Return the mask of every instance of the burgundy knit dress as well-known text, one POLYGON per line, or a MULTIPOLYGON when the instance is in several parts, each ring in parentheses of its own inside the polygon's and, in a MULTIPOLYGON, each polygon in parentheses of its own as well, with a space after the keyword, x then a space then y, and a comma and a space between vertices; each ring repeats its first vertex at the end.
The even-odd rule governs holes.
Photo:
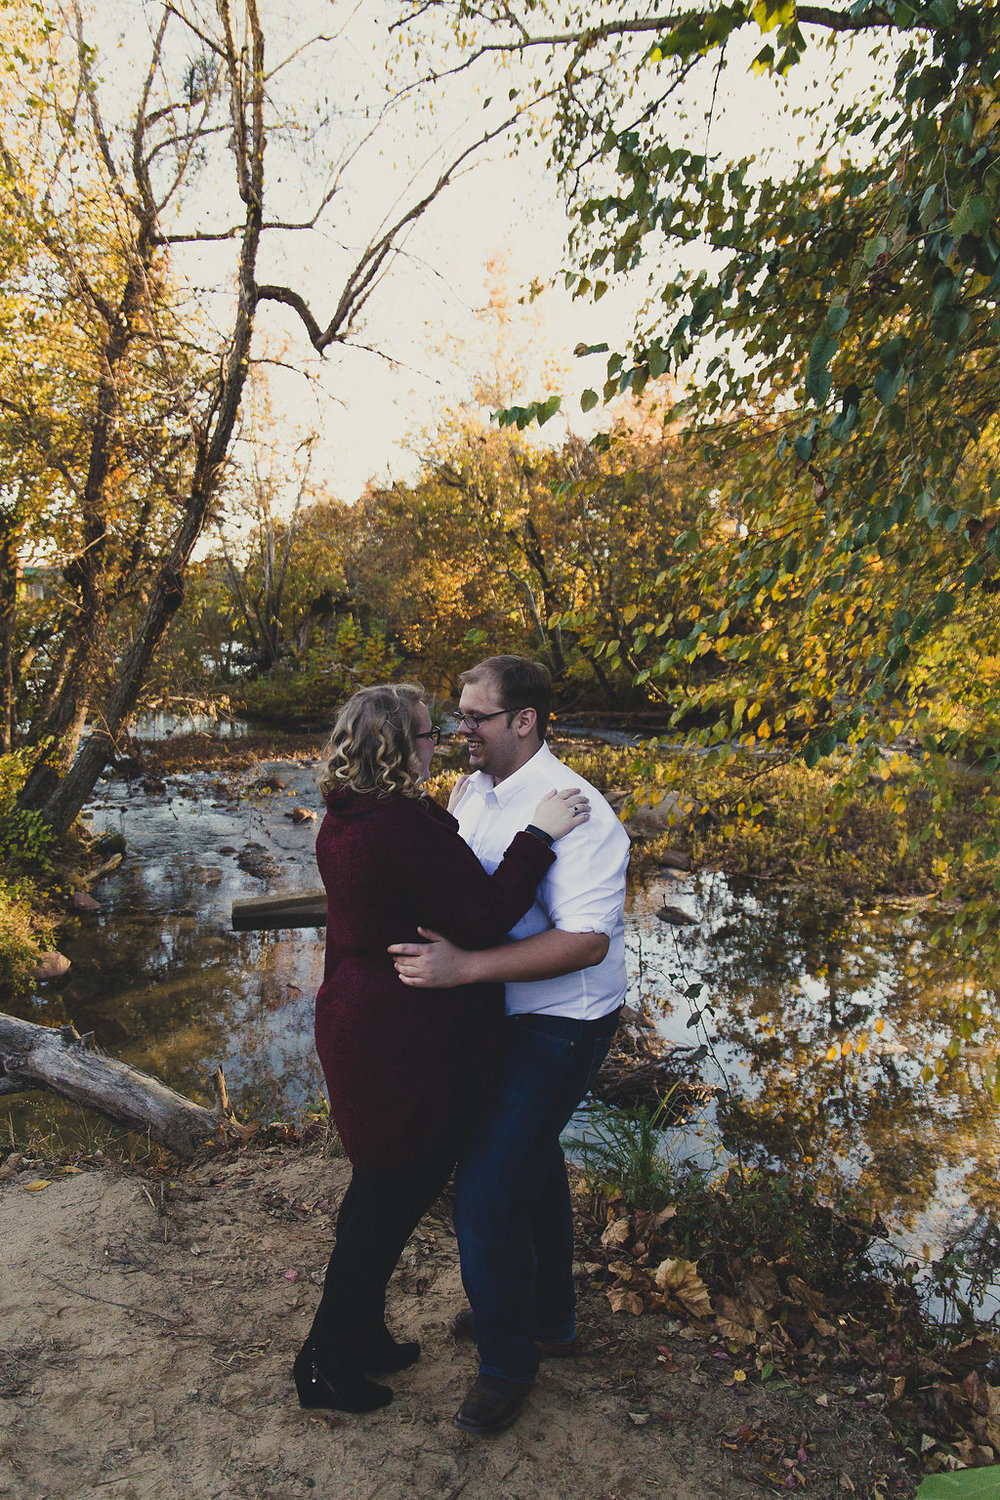
POLYGON ((400 795, 378 796, 345 791, 332 794, 317 840, 317 858, 328 901, 325 976, 316 1001, 315 1037, 329 1092, 331 1112, 346 1153, 355 1166, 376 1168, 402 1165, 423 1155, 453 1122, 483 1098, 503 1016, 502 985, 479 985, 440 990, 408 987, 398 979, 387 945, 420 939, 418 926, 428 927, 467 949, 496 946, 531 906, 536 887, 554 860, 554 853, 535 835, 518 833, 494 875, 488 875, 458 833, 454 818, 432 802, 400 795))

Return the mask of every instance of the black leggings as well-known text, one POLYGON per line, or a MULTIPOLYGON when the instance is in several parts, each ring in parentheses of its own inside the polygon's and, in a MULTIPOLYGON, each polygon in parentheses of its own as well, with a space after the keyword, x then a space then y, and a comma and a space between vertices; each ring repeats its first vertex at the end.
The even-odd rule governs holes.
POLYGON ((405 1165, 380 1169, 355 1167, 338 1214, 335 1246, 327 1269, 323 1293, 309 1336, 321 1359, 325 1353, 347 1363, 363 1356, 373 1343, 385 1337, 385 1298, 387 1283, 414 1228, 441 1193, 454 1166, 458 1149, 451 1133, 421 1157, 405 1165))

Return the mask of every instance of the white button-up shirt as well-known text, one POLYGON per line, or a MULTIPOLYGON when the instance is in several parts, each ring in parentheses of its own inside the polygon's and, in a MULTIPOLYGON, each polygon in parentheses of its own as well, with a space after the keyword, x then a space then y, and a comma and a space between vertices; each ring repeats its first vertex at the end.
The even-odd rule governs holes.
POLYGON ((592 1020, 611 1012, 623 1001, 626 985, 623 909, 630 842, 622 824, 599 791, 557 759, 544 743, 530 760, 497 785, 486 772, 474 773, 456 811, 460 832, 487 871, 493 873, 516 832, 526 827, 537 804, 548 790, 578 787, 590 797, 591 818, 554 844, 556 859, 538 888, 535 903, 509 934, 512 941, 553 928, 570 932, 603 932, 609 939, 609 950, 601 964, 545 980, 506 983, 506 1013, 538 1012, 592 1020))

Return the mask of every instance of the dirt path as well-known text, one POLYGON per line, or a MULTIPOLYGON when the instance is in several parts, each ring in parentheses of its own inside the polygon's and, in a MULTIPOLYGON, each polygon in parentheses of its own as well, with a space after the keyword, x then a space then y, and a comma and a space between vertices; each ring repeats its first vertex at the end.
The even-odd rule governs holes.
POLYGON ((390 1319, 397 1334, 422 1340, 419 1364, 391 1380, 395 1401, 374 1416, 316 1415, 298 1409, 288 1369, 308 1325, 331 1244, 333 1215, 347 1179, 347 1164, 322 1146, 278 1145, 227 1153, 167 1178, 88 1166, 79 1172, 10 1160, 0 1183, 0 1495, 20 1500, 244 1500, 322 1495, 325 1500, 602 1500, 701 1500, 777 1493, 887 1500, 913 1492, 877 1409, 816 1384, 778 1393, 732 1379, 723 1349, 659 1316, 612 1315, 601 1291, 582 1288, 583 1350, 576 1359, 548 1362, 519 1422, 504 1434, 482 1441, 457 1432, 450 1420, 473 1373, 472 1349, 456 1344, 447 1330, 461 1297, 454 1238, 444 1214, 422 1224, 394 1281, 390 1319))

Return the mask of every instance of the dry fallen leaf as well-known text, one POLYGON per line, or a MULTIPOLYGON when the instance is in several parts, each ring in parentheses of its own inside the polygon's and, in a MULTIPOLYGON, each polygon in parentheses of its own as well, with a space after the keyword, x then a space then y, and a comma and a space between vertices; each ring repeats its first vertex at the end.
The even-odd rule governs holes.
POLYGON ((25 1184, 25 1190, 33 1192, 41 1191, 51 1185, 51 1180, 47 1179, 41 1179, 25 1184))
POLYGON ((721 1294, 715 1300, 716 1327, 723 1337, 744 1347, 754 1342, 757 1335, 769 1332, 770 1320, 762 1307, 721 1294))
POLYGON ((612 1312, 627 1312, 638 1316, 645 1310, 641 1296, 637 1293, 624 1288, 610 1288, 607 1293, 612 1312))
POLYGON ((626 1245, 632 1234, 632 1228, 628 1219, 617 1219, 608 1224, 601 1237, 601 1244, 606 1248, 620 1247, 626 1245))
POLYGON ((713 1309, 707 1290, 698 1273, 695 1264, 687 1260, 673 1258, 662 1261, 654 1274, 656 1283, 663 1291, 667 1292, 689 1312, 696 1317, 711 1317, 713 1309))

